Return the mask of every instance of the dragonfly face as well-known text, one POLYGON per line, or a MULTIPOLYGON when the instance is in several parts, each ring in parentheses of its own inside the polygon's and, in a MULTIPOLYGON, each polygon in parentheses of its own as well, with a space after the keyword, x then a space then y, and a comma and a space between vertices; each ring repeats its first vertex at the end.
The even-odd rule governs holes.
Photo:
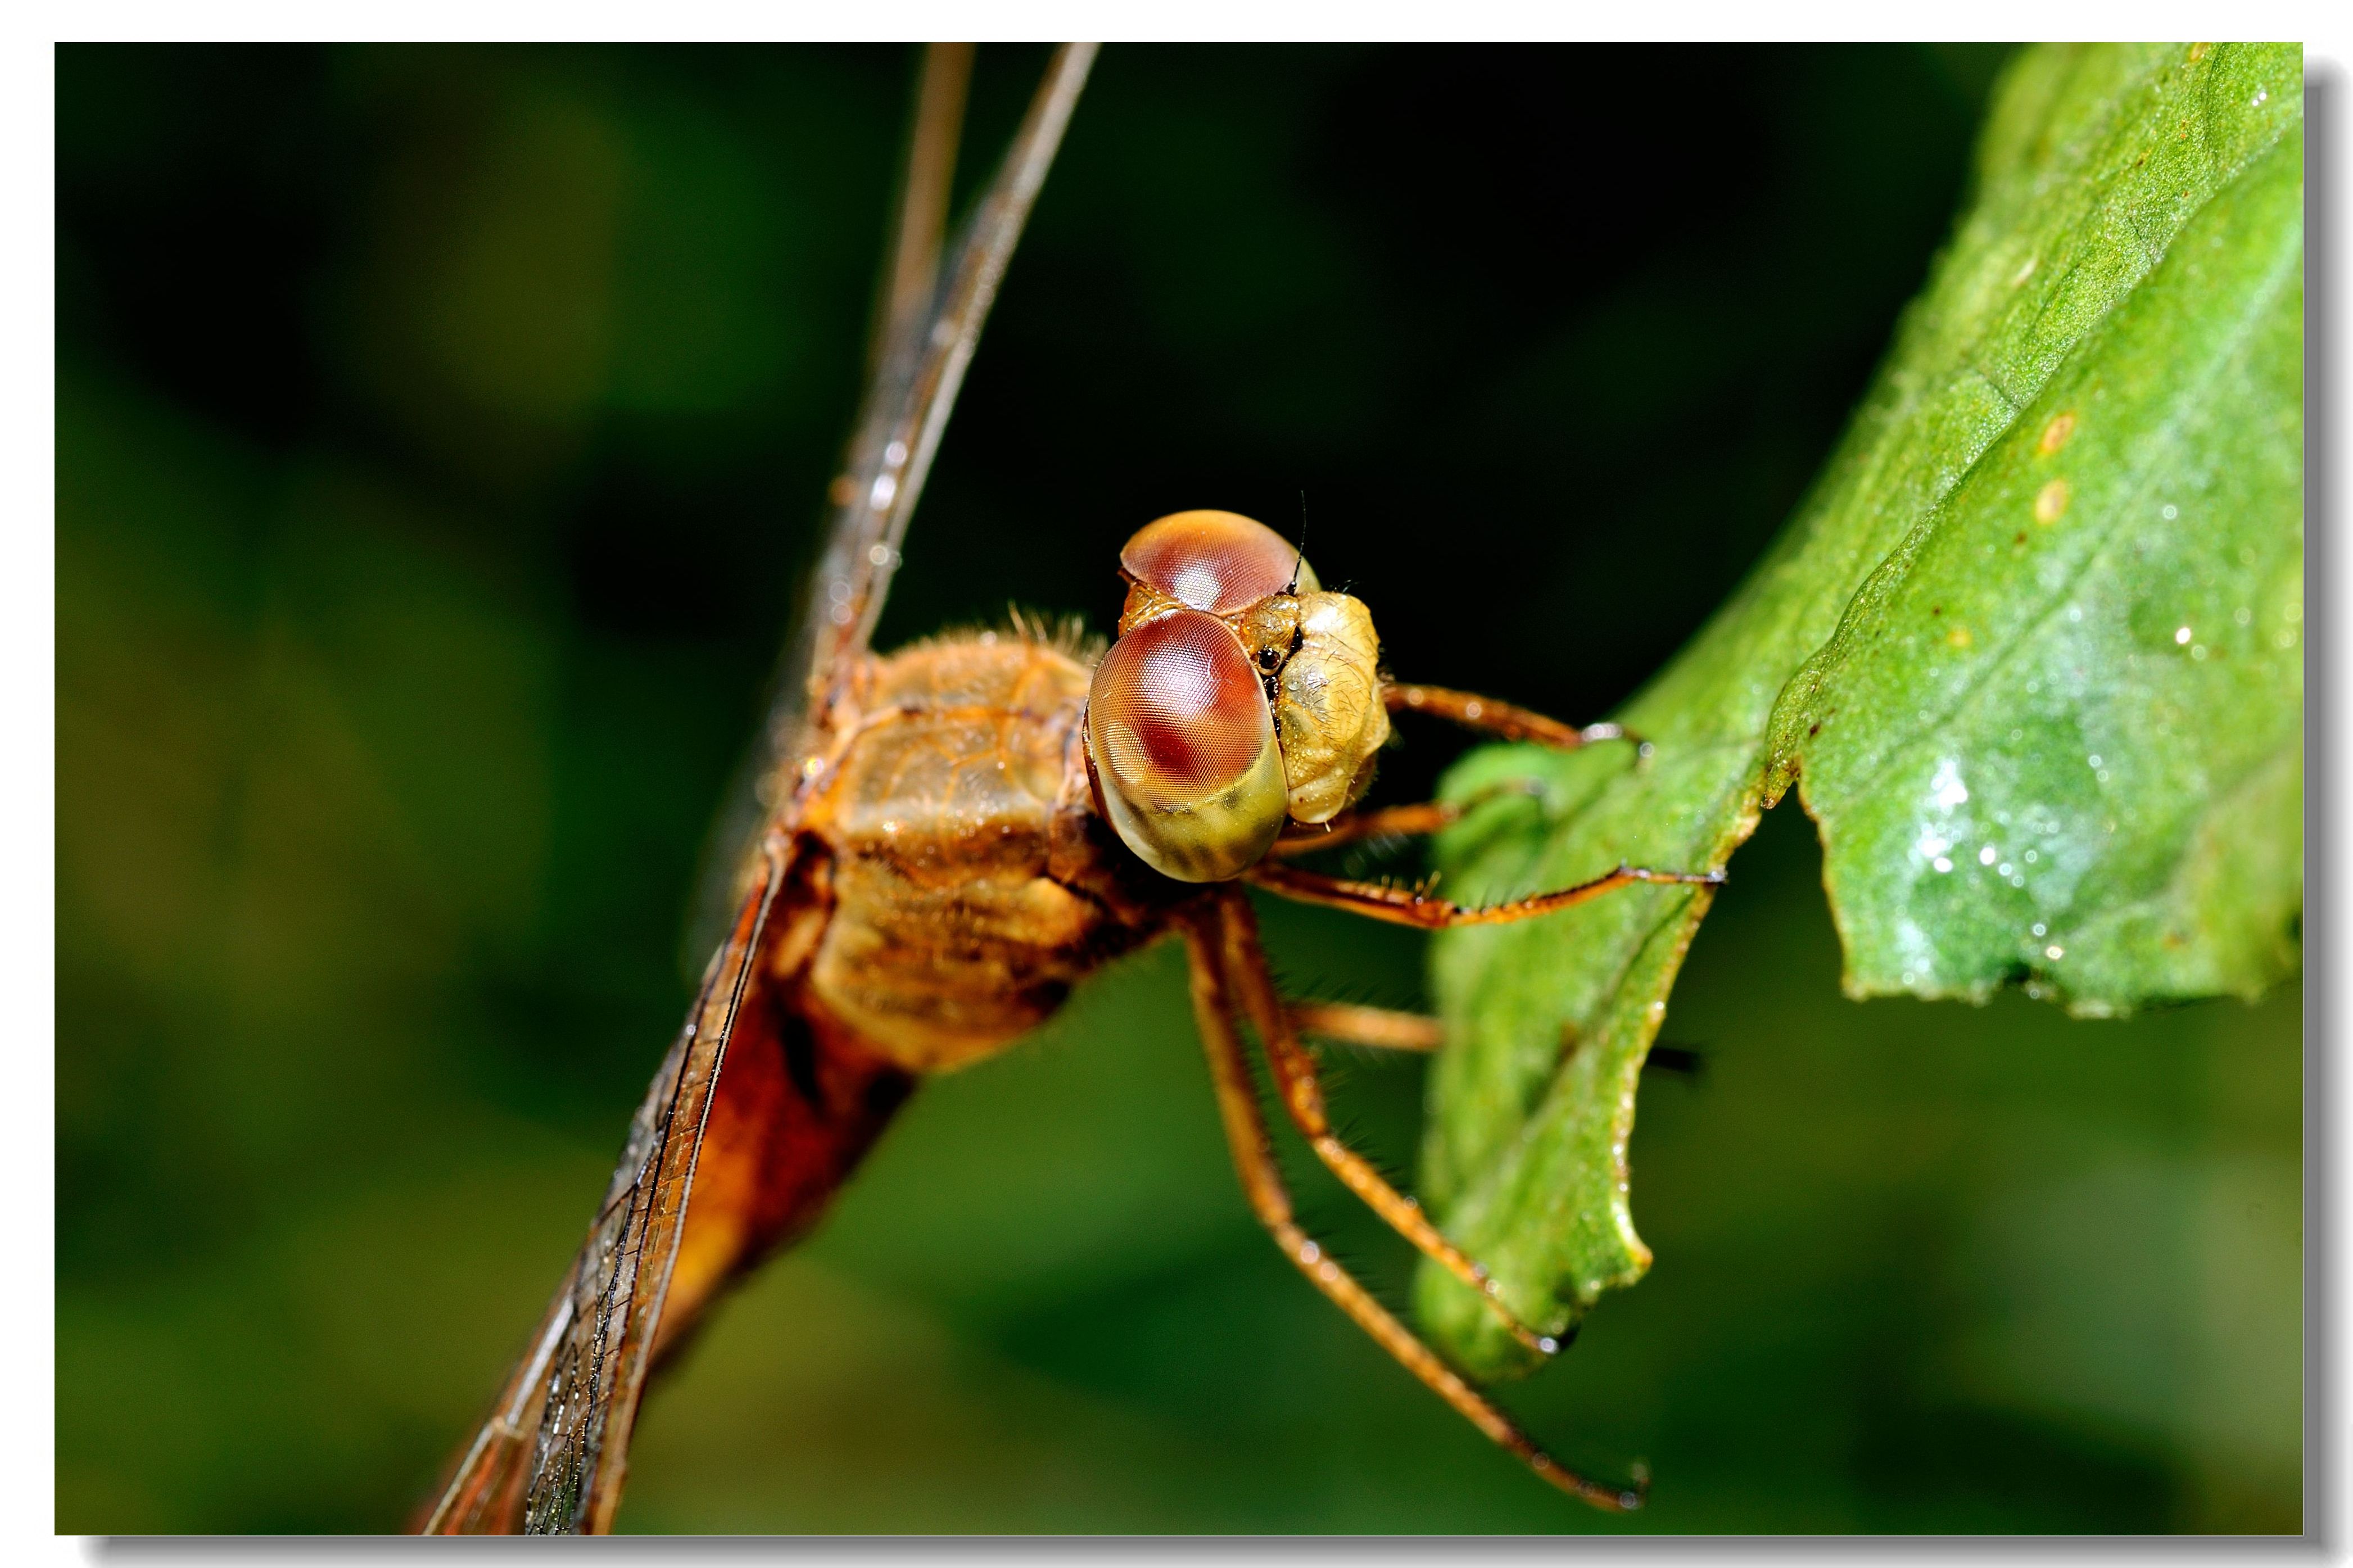
POLYGON ((1265 856, 1288 822, 1324 824, 1356 803, 1371 784, 1376 756, 1390 732, 1377 674, 1378 643, 1367 609, 1351 595, 1324 592, 1302 553, 1256 521, 1224 511, 1189 511, 1161 519, 1136 532, 1121 554, 1131 588, 1119 625, 1121 637, 1097 668, 1091 690, 1087 737, 1099 803, 1124 844, 1154 868, 1182 882, 1219 881, 1238 875, 1265 856))

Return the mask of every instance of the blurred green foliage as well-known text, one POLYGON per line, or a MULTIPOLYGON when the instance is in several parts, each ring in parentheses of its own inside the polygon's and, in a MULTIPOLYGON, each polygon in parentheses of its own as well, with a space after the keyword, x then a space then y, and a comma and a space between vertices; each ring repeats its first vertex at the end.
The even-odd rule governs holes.
MULTIPOLYGON (((1444 788, 1476 808, 1441 841, 1440 868, 1474 902, 1580 882, 1624 861, 1681 868, 1719 868, 1795 779, 1828 847, 1825 875, 1852 994, 1984 998, 2005 981, 2091 1015, 2225 994, 2253 999, 2295 971, 2301 911, 2302 50, 2295 45, 2037 46, 2006 70, 1981 136, 1969 203, 1845 436, 1787 531, 1723 610, 1621 713, 1655 755, 1492 748, 1467 758, 1444 788)), ((1557 1334, 1650 1263, 1632 1222, 1625 1156, 1641 1068, 1707 895, 1646 887, 1540 921, 1446 932, 1434 956, 1451 1043, 1434 1080, 1423 1177, 1451 1235, 1483 1261, 1523 1319, 1557 1334)), ((1461 1363, 1491 1374, 1531 1363, 1475 1293, 1425 1261, 1417 1291, 1424 1321, 1461 1363)))
MULTIPOLYGON (((58 1519, 67 1531, 392 1529, 488 1397, 563 1268, 687 994, 680 937, 709 816, 750 733, 857 378, 913 61, 903 50, 60 49, 58 67, 58 1519)), ((1498 1457, 1298 1281, 1240 1204, 1167 950, 1117 966, 1030 1044, 920 1093, 818 1239, 751 1285, 647 1410, 621 1523, 631 1530, 2294 1529, 2299 1502, 2298 1008, 2294 996, 2083 1026, 2012 998, 1984 1010, 1843 1002, 1810 835, 1788 812, 1768 819, 1692 955, 1665 1036, 1704 1050, 1702 1077, 1652 1085, 1631 1148, 1657 1269, 1512 1403, 1567 1458, 1605 1471, 1641 1455, 1660 1476, 1652 1510, 1620 1524, 1571 1506, 1498 1457)), ((965 390, 884 625, 886 642, 1022 603, 1110 616, 1115 546, 1140 520, 1206 503, 1290 522, 1304 488, 1317 567, 1373 604, 1397 668, 1583 717, 1618 703, 1702 623, 1799 500, 1946 231, 1995 54, 1982 51, 1518 51, 1107 50, 965 390)), ((1299 991, 1424 1005, 1412 936, 1270 908, 1269 941, 1299 991)), ((1358 1143, 1402 1165, 1416 1142, 1421 1066, 1364 1060, 1338 1091, 1358 1143)), ((1308 1215, 1395 1300, 1409 1259, 1289 1149, 1308 1215)), ((1011 127, 1042 52, 983 50, 966 184, 1011 127)), ((1452 745, 1418 732, 1387 766, 1391 799, 1427 791, 1452 745)))

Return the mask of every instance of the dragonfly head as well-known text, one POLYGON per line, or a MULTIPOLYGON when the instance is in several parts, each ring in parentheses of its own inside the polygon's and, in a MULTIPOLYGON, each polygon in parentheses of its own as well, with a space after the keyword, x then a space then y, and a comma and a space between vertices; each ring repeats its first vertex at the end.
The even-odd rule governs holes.
POLYGON ((1190 510, 1155 521, 1131 537, 1120 558, 1130 589, 1115 641, 1093 673, 1086 737, 1106 816, 1124 843, 1155 869, 1182 881, 1231 879, 1263 856, 1288 821, 1325 822, 1363 795, 1389 729, 1378 670, 1378 642, 1366 606, 1351 595, 1324 591, 1299 551, 1266 526, 1231 512, 1190 510))

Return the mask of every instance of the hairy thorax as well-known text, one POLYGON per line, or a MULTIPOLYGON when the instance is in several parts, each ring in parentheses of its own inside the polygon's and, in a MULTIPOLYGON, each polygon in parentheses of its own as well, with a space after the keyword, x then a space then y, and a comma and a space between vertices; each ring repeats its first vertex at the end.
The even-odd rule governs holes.
POLYGON ((1057 1009, 1078 977, 1157 931, 1170 891, 1124 855, 1092 810, 1080 728, 1092 668, 1067 643, 987 631, 932 641, 867 661, 829 718, 838 761, 801 811, 796 861, 819 887, 803 938, 778 943, 778 959, 825 1008, 898 1065, 926 1073, 957 1067, 998 1050, 1057 1009))

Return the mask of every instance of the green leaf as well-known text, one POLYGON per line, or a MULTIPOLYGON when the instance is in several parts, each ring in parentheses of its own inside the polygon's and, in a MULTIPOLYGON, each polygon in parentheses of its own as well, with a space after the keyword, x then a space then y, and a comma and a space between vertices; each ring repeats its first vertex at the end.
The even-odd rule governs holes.
MULTIPOLYGON (((1622 861, 1683 870, 1722 866, 1793 779, 1820 827, 1851 993, 1982 998, 2010 982, 2092 1014, 2221 993, 2252 995, 2296 968, 2301 900, 2302 51, 2295 46, 2036 47, 2008 69, 1980 141, 1974 195, 1848 433, 1782 538, 1719 614, 1621 715, 1655 752, 1490 747, 1464 759, 1444 788, 1472 809, 1438 847, 1451 895, 1481 902, 1587 879, 1622 861)), ((1451 1043, 1435 1069, 1421 1184, 1452 1237, 1490 1268, 1504 1302, 1556 1333, 1650 1263, 1631 1220, 1626 1158, 1639 1072, 1709 894, 1653 886, 1617 893, 1543 921, 1447 932, 1435 946, 1435 982, 1451 1043)), ((1425 1267, 1417 1306, 1441 1347, 1478 1375, 1511 1375, 1529 1363, 1467 1289, 1425 1267)))

